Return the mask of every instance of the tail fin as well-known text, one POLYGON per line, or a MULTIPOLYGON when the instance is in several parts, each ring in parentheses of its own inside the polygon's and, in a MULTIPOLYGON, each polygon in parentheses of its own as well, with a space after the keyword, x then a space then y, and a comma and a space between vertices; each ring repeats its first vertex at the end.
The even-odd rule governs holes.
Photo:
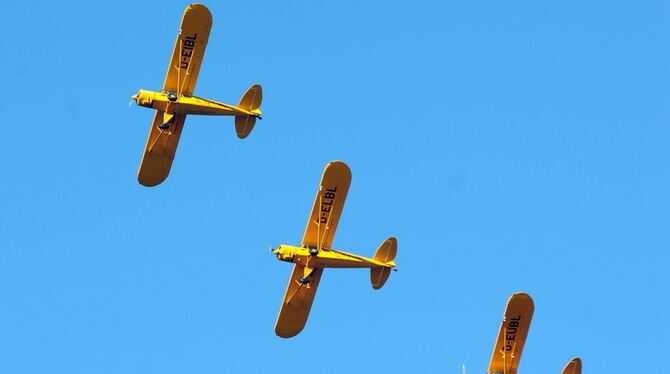
MULTIPOLYGON (((384 262, 391 266, 395 267, 395 265, 392 261, 395 257, 397 253, 397 239, 394 237, 390 237, 383 242, 375 253, 374 258, 377 261, 384 262)), ((375 267, 371 269, 371 274, 370 272, 372 287, 375 289, 380 289, 385 283, 390 275, 392 267, 375 267)))
POLYGON ((252 130, 255 124, 257 118, 262 112, 258 109, 262 101, 262 87, 256 83, 247 90, 240 100, 238 107, 255 113, 255 115, 244 115, 236 116, 235 120, 235 124, 237 136, 241 139, 246 138, 252 130))

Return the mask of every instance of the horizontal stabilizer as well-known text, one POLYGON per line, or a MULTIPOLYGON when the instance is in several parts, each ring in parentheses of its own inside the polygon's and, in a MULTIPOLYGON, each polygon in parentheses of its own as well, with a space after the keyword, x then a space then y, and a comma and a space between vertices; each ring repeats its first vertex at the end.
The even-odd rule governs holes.
POLYGON ((245 93, 240 100, 238 107, 251 112, 256 115, 244 115, 236 116, 235 123, 236 131, 238 138, 243 139, 247 137, 253 129, 257 119, 261 114, 259 108, 262 102, 262 87, 258 83, 250 87, 245 93))
POLYGON ((241 115, 235 117, 235 125, 236 131, 238 138, 243 139, 247 137, 250 133, 254 127, 256 122, 256 116, 250 115, 241 115))
POLYGON ((391 268, 385 267, 376 267, 371 269, 371 274, 370 272, 372 286, 374 289, 378 289, 382 288, 385 283, 390 276, 391 268))
POLYGON ((394 237, 388 237, 379 247, 375 253, 374 260, 388 264, 390 267, 375 267, 371 268, 371 274, 370 272, 372 287, 375 289, 381 289, 389 277, 392 268, 396 265, 392 262, 397 253, 397 239, 394 237))
POLYGON ((248 89, 242 97, 239 102, 238 107, 249 111, 253 111, 257 109, 261 106, 262 100, 262 88, 260 84, 255 84, 248 88, 248 89))
POLYGON ((377 261, 383 262, 385 263, 393 260, 397 253, 397 239, 394 237, 390 237, 384 241, 377 250, 373 258, 377 261))

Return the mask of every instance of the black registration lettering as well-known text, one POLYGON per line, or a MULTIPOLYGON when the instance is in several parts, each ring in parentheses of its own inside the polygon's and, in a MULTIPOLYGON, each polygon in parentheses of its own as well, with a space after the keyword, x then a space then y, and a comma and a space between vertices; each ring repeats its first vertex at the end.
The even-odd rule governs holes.
POLYGON ((195 45, 195 41, 197 38, 197 33, 194 33, 193 36, 184 36, 184 40, 182 42, 180 65, 180 69, 188 69, 192 55, 192 51, 195 45))

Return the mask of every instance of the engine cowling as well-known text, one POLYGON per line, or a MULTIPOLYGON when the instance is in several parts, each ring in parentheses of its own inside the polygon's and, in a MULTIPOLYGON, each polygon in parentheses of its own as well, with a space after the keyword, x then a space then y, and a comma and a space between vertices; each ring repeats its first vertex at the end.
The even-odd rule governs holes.
POLYGON ((278 260, 289 262, 293 262, 292 261, 294 257, 294 252, 289 248, 280 245, 277 250, 274 251, 275 255, 276 255, 278 260))
POLYGON ((131 97, 133 98, 139 106, 147 107, 151 108, 153 103, 153 99, 150 94, 146 91, 142 90, 139 90, 137 94, 131 97))

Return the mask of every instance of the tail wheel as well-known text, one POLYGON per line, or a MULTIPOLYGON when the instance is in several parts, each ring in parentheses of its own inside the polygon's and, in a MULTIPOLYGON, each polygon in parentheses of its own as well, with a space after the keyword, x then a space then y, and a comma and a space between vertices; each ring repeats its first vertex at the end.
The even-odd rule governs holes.
POLYGON ((297 280, 302 284, 307 284, 311 281, 310 280, 309 278, 304 278, 302 277, 297 280))
POLYGON ((169 129, 169 124, 165 123, 162 123, 158 125, 159 128, 163 130, 165 130, 169 129))

